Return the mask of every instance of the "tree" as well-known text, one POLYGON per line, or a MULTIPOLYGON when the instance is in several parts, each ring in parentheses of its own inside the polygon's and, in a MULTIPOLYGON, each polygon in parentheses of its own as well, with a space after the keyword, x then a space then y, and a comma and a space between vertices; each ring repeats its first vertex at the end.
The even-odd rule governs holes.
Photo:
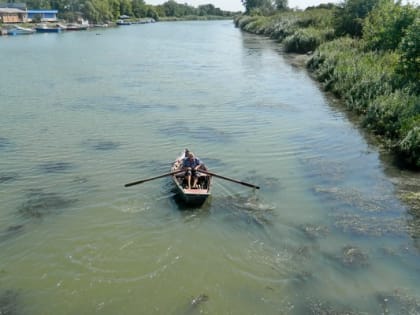
POLYGON ((334 12, 334 25, 336 32, 337 36, 350 35, 356 37, 362 36, 363 20, 369 13, 381 0, 345 0, 341 5, 337 6, 334 12))
POLYGON ((210 4, 205 4, 207 5, 201 5, 198 7, 199 13, 200 16, 207 15, 213 15, 215 11, 215 9, 214 5, 210 4))
POLYGON ((174 0, 170 0, 166 2, 163 5, 165 13, 165 16, 176 16, 177 14, 177 5, 178 5, 174 0))
POLYGON ((132 6, 132 1, 130 0, 120 0, 120 12, 122 15, 126 15, 131 16, 133 15, 132 6))
POLYGON ((416 9, 409 5, 402 6, 399 2, 395 4, 390 0, 383 1, 371 11, 365 20, 363 26, 363 38, 366 42, 367 46, 372 49, 385 50, 395 50, 398 46, 405 33, 407 28, 413 23, 416 15, 416 9))
POLYGON ((407 29, 405 35, 402 39, 399 47, 401 54, 401 58, 400 62, 398 66, 398 70, 406 79, 411 81, 414 85, 414 89, 416 93, 420 93, 420 17, 418 13, 416 18, 413 22, 407 29))
POLYGON ((146 15, 146 11, 147 9, 144 0, 132 0, 132 11, 135 17, 139 17, 138 18, 147 16, 146 15))
POLYGON ((27 2, 27 5, 28 9, 51 9, 51 5, 49 0, 31 0, 27 2))
POLYGON ((163 5, 160 5, 156 6, 156 11, 158 15, 158 16, 162 17, 166 17, 166 13, 165 8, 163 5))
POLYGON ((149 5, 147 5, 147 7, 146 16, 155 19, 153 20, 157 20, 159 19, 159 15, 157 11, 153 6, 149 5))
MULTIPOLYGON (((111 12, 110 13, 112 17, 116 18, 120 16, 121 15, 120 8, 119 0, 108 0, 108 5, 110 9, 111 12)), ((104 21, 106 21, 105 19, 104 21)))
POLYGON ((246 10, 246 13, 250 13, 252 10, 257 9, 263 9, 268 7, 268 6, 272 7, 271 1, 269 0, 241 0, 246 10))
POLYGON ((274 5, 277 10, 283 11, 288 9, 288 0, 274 0, 274 5))
POLYGON ((83 9, 83 13, 86 18, 90 21, 94 22, 95 23, 101 22, 101 18, 99 13, 96 9, 94 3, 93 5, 92 1, 88 0, 88 2, 87 0, 83 9))

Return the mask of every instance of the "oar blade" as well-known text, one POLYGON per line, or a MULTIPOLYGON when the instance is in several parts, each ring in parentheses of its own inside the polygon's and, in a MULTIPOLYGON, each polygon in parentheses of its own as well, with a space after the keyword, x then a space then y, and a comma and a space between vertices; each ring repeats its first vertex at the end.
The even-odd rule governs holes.
POLYGON ((139 181, 125 184, 124 187, 128 187, 143 183, 145 181, 141 180, 143 181, 139 181))
POLYGON ((255 185, 244 182, 240 182, 240 184, 253 188, 258 189, 260 189, 260 186, 255 185))
POLYGON ((240 184, 242 184, 242 185, 256 189, 260 189, 260 187, 259 186, 248 183, 234 179, 220 175, 216 174, 215 173, 200 169, 199 172, 200 172, 216 177, 223 179, 240 184))

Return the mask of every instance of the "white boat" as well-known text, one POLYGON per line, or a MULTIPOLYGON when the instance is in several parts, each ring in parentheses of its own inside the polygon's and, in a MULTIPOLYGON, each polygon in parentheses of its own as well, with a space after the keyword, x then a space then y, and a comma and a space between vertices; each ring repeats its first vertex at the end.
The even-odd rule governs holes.
POLYGON ((65 30, 70 31, 76 31, 87 30, 89 27, 89 25, 85 25, 73 23, 69 24, 67 24, 64 28, 65 30))
POLYGON ((24 35, 36 33, 34 29, 26 28, 15 25, 11 28, 7 30, 7 34, 10 35, 14 36, 15 35, 24 35))

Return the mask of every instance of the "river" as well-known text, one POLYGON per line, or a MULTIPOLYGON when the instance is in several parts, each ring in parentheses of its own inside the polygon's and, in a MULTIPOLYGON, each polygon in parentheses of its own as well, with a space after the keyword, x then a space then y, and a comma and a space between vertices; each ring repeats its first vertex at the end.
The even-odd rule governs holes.
MULTIPOLYGON (((158 23, 85 31, 0 38, 0 314, 7 314, 261 314, 418 314, 420 310, 420 223, 418 206, 406 203, 400 196, 405 187, 419 187, 419 174, 396 169, 332 98, 326 96, 304 69, 292 66, 276 43, 263 37, 243 33, 229 21, 158 23), (185 208, 176 201, 170 179, 163 178, 124 189, 126 183, 167 173, 171 162, 186 148, 194 151, 214 173, 261 186, 258 190, 214 177, 212 197, 198 209, 185 208)), ((407 198, 417 193, 413 188, 404 192, 407 198)))

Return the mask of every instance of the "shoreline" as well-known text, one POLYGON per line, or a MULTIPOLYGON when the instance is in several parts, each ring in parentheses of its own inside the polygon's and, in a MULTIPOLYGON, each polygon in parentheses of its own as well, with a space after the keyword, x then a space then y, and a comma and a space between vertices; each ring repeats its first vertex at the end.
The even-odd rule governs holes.
POLYGON ((306 70, 306 72, 320 87, 323 93, 329 100, 330 105, 344 113, 351 123, 360 131, 362 136, 368 144, 373 146, 377 149, 380 159, 385 167, 384 171, 395 186, 396 190, 396 195, 403 203, 409 207, 409 212, 420 215, 420 174, 414 170, 401 166, 396 158, 386 147, 385 139, 370 132, 361 126, 361 117, 347 108, 341 99, 322 88, 322 83, 313 76, 311 71, 307 67, 307 63, 313 54, 308 54, 288 53, 283 50, 282 54, 284 58, 288 63, 297 68, 306 70))

